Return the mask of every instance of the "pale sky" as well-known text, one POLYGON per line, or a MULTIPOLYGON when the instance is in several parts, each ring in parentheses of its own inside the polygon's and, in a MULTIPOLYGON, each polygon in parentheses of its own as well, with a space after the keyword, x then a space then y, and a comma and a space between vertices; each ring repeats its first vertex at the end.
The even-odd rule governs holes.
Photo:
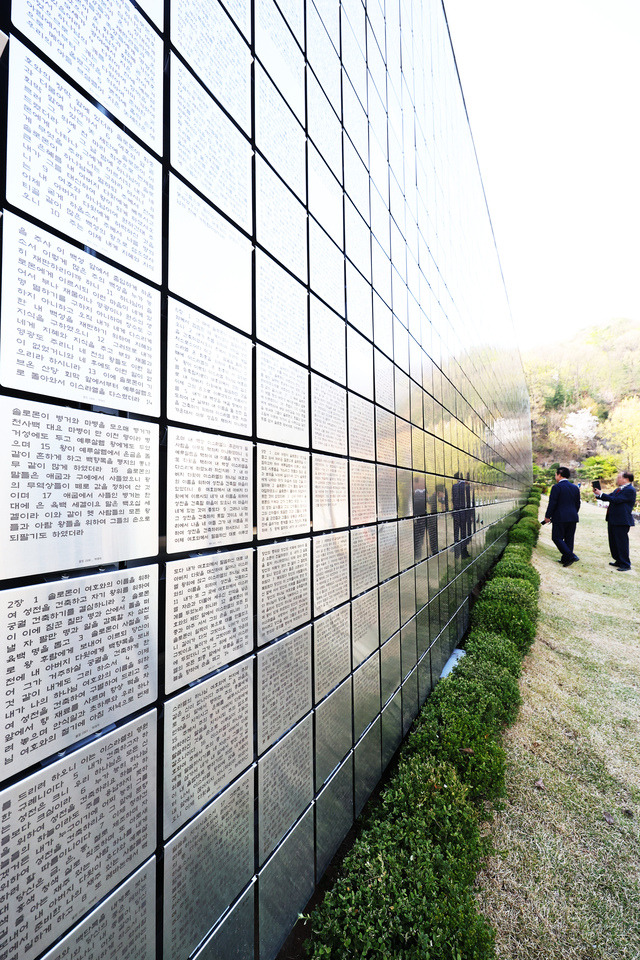
POLYGON ((514 320, 522 347, 569 338, 580 329, 624 317, 640 321, 640 0, 466 0, 443 0, 514 320))

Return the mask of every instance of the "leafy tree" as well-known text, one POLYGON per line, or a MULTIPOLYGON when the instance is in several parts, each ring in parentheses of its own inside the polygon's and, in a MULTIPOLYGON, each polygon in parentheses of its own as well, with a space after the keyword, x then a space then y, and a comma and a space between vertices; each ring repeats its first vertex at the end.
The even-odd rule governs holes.
POLYGON ((594 444, 599 436, 605 439, 605 425, 612 410, 625 397, 640 396, 640 322, 619 318, 605 326, 581 331, 567 342, 555 344, 551 354, 547 344, 541 344, 523 353, 523 363, 530 394, 533 455, 537 464, 546 464, 553 459, 578 459, 581 455, 616 453, 620 446, 612 440, 602 449, 594 444), (588 407, 600 422, 598 433, 583 449, 574 438, 570 439, 561 429, 566 426, 567 416, 588 407))
POLYGON ((598 417, 594 415, 588 407, 584 407, 578 411, 568 414, 564 426, 560 428, 561 432, 574 441, 579 451, 589 447, 590 442, 595 438, 599 424, 598 417))
POLYGON ((555 473, 559 464, 555 464, 547 467, 541 467, 534 463, 532 468, 533 474, 533 482, 541 485, 546 488, 555 482, 555 473))
POLYGON ((633 471, 640 458, 640 398, 636 396, 629 396, 620 401, 610 414, 603 431, 603 435, 609 447, 620 451, 628 469, 633 471))
POLYGON ((608 456, 596 455, 585 459, 579 471, 581 478, 588 480, 604 479, 605 480, 612 479, 618 473, 619 467, 618 457, 613 456, 608 456))
POLYGON ((552 394, 548 395, 545 399, 545 403, 546 409, 553 409, 557 410, 564 407, 566 404, 568 399, 566 391, 562 382, 558 379, 552 394))
POLYGON ((576 443, 559 429, 555 430, 549 430, 548 439, 552 453, 564 464, 569 460, 573 459, 578 453, 576 443))

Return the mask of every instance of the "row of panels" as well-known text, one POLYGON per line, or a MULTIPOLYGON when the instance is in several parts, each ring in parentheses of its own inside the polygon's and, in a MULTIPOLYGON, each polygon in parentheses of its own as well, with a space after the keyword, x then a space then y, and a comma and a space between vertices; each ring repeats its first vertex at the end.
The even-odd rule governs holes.
MULTIPOLYGON (((278 737, 292 722, 286 706, 297 690, 305 708, 321 700, 385 642, 421 614, 424 634, 434 638, 468 594, 476 570, 472 561, 486 547, 487 531, 459 539, 452 547, 414 564, 414 547, 423 553, 429 536, 410 522, 362 528, 327 537, 297 540, 264 548, 232 551, 167 563, 163 570, 152 564, 4 590, 0 594, 0 625, 7 642, 0 659, 0 680, 5 693, 5 740, 2 781, 156 701, 160 687, 169 695, 260 649, 257 674, 282 675, 297 644, 306 648, 304 679, 294 671, 287 682, 290 692, 273 709, 286 711, 276 724, 278 737), (159 614, 163 614, 163 663, 159 659, 158 630, 159 614), (162 571, 163 611, 159 607, 159 575, 162 571)), ((258 679, 258 740, 260 751, 275 735, 261 735, 261 683, 258 679)), ((251 709, 245 720, 251 729, 251 709)))
MULTIPOLYGON (((224 913, 228 925, 234 912, 226 913, 239 895, 253 897, 254 873, 265 905, 260 920, 260 957, 273 957, 293 920, 367 798, 435 681, 468 620, 467 606, 454 600, 435 625, 427 606, 311 710, 308 629, 290 635, 285 651, 278 644, 229 668, 168 702, 160 728, 165 744, 163 769, 156 766, 156 711, 144 712, 1 792, 4 842, 21 853, 3 865, 10 915, 3 944, 5 955, 31 960, 131 873, 122 912, 142 910, 141 937, 130 957, 145 958, 153 953, 153 879, 147 875, 137 896, 131 890, 154 866, 153 859, 139 871, 137 867, 153 856, 158 825, 166 838, 161 861, 164 897, 162 928, 165 957, 187 958, 224 913), (254 672, 259 682, 257 762, 253 753, 251 691, 254 672), (292 876, 290 853, 305 822, 300 871, 292 876), (289 901, 268 879, 283 870, 296 895, 289 901), (24 898, 24 878, 35 870, 39 878, 30 897, 24 898), (163 782, 163 823, 157 824, 155 796, 163 782), (203 728, 225 733, 224 737, 202 738, 203 728)), ((83 940, 123 947, 124 929, 108 930, 103 922, 124 890, 109 896, 100 906, 101 923, 92 913, 46 957, 71 957, 65 951, 83 940)), ((472 583, 501 545, 497 540, 468 573, 472 583)), ((244 927, 239 941, 247 947, 231 956, 253 956, 252 925, 244 927)), ((100 957, 87 946, 83 957, 100 957)))
MULTIPOLYGON (((0 529, 4 530, 0 576, 7 578, 153 556, 158 554, 159 482, 159 436, 158 425, 7 397, 0 397, 1 428, 8 454, 0 470, 0 529)), ((474 527, 487 521, 496 507, 482 504, 485 499, 506 500, 510 492, 391 466, 314 454, 299 450, 249 441, 171 427, 167 427, 166 510, 166 549, 170 554, 252 541, 255 528, 259 540, 287 537, 318 531, 453 510, 454 521, 462 509, 472 512, 474 527)))
MULTIPOLYGON (((318 301, 311 313, 309 358, 306 291, 263 254, 257 269, 257 334, 294 360, 259 344, 255 349, 255 384, 252 339, 173 299, 169 298, 167 337, 167 417, 187 424, 295 444, 368 459, 377 459, 440 473, 446 457, 458 457, 455 447, 475 458, 478 471, 491 453, 486 430, 476 414, 466 424, 455 416, 455 395, 443 397, 442 378, 434 378, 434 365, 424 352, 398 366, 402 352, 399 341, 385 345, 397 363, 318 301), (445 409, 435 396, 453 404, 453 411, 445 409), (311 371, 311 402, 308 373, 304 366, 310 358, 311 371)), ((161 321, 159 293, 6 211, 3 219, 2 336, 0 344, 0 381, 7 387, 155 416, 160 414, 161 321), (43 278, 37 289, 24 289, 39 272, 43 278)), ((406 344, 418 345, 396 320, 395 328, 406 344)))
MULTIPOLYGON (((263 0, 256 6, 254 47, 257 55, 255 82, 255 133, 258 146, 281 161, 284 175, 294 170, 299 140, 304 144, 304 121, 319 151, 341 180, 340 123, 349 130, 355 156, 378 176, 380 193, 388 195, 386 167, 387 157, 401 188, 404 184, 403 165, 406 169, 408 201, 417 220, 416 181, 425 176, 435 134, 451 135, 451 129, 434 129, 432 116, 426 124, 414 104, 416 88, 411 60, 388 75, 378 40, 373 39, 371 21, 358 3, 359 12, 336 3, 328 17, 330 5, 309 3, 292 19, 292 9, 263 0), (370 42, 354 34, 366 27, 370 42), (427 148, 416 156, 416 140, 427 148), (306 58, 300 46, 307 34, 306 58)), ((57 5, 57 20, 67 22, 65 35, 54 29, 53 4, 42 4, 36 16, 28 3, 14 3, 13 24, 158 155, 162 152, 163 44, 153 27, 124 3, 110 0, 89 25, 72 16, 72 3, 57 5), (94 71, 92 57, 104 57, 105 50, 122 52, 108 61, 110 68, 94 71)), ((248 4, 202 4, 189 0, 174 3, 166 32, 185 63, 171 56, 176 91, 170 106, 176 118, 170 146, 180 159, 193 162, 184 143, 197 144, 213 108, 206 98, 212 94, 225 110, 216 123, 223 124, 225 114, 233 119, 223 131, 221 150, 231 150, 235 128, 249 137, 252 129, 251 12, 248 4), (202 88, 183 90, 196 76, 202 88)), ((432 54, 438 56, 438 38, 426 43, 416 66, 428 71, 432 54)), ((440 92, 460 100, 456 87, 440 92)), ((361 175, 354 170, 353 181, 355 195, 361 175)), ((435 30, 441 29, 438 18, 432 19, 435 30)), ((390 9, 387 23, 394 22, 390 9)))
POLYGON ((110 0, 81 6, 72 0, 14 0, 0 10, 0 28, 11 36, 0 74, 4 137, 0 314, 0 428, 7 454, 0 468, 0 618, 6 640, 0 660, 6 736, 0 795, 0 960, 229 960, 272 960, 467 627, 471 594, 501 549, 529 476, 528 400, 441 3, 406 0, 256 0, 110 0))
MULTIPOLYGON (((51 222, 56 228, 105 254, 148 280, 160 281, 162 197, 161 167, 105 117, 70 88, 64 94, 54 85, 63 84, 28 49, 13 41, 10 93, 18 98, 22 80, 23 99, 10 107, 7 197, 36 218, 51 222), (79 143, 77 156, 69 159, 69 171, 53 150, 54 163, 47 162, 52 152, 48 139, 73 142, 83 121, 87 129, 80 139, 94 139, 95 147, 87 153, 79 143), (131 197, 112 186, 103 210, 96 206, 104 193, 106 172, 104 159, 105 139, 115 138, 109 148, 111 174, 131 186, 131 197), (42 88, 50 87, 50 100, 60 105, 55 115, 37 116, 37 105, 44 101, 30 98, 31 73, 42 88), (70 117, 73 96, 79 116, 73 123, 73 136, 66 130, 53 135, 50 125, 70 117), (20 151, 26 129, 29 133, 30 151, 20 151), (102 137, 96 137, 95 123, 105 125, 102 137), (81 198, 77 190, 83 184, 87 196, 81 198), (111 238, 112 247, 104 248, 106 237, 111 238), (155 235, 154 250, 148 247, 155 235), (153 225, 147 222, 152 210, 153 225)), ((179 296, 246 332, 250 331, 252 306, 251 287, 252 231, 237 230, 209 204, 220 198, 204 198, 181 180, 170 175, 168 193, 168 286, 179 296), (212 264, 216 282, 211 283, 212 264)), ((265 227, 257 232, 256 241, 303 281, 310 280, 311 288, 341 316, 345 316, 343 252, 322 229, 310 222, 308 239, 305 208, 296 200, 279 177, 263 164, 256 172, 256 190, 265 227), (307 278, 307 246, 315 266, 307 278)), ((403 328, 406 345, 409 329, 418 344, 431 346, 433 336, 421 316, 439 308, 429 293, 424 304, 412 297, 415 324, 408 313, 406 293, 393 299, 394 320, 391 314, 391 263, 385 252, 379 277, 347 267, 348 320, 355 328, 370 336, 374 321, 381 349, 390 349, 393 326, 403 328)), ((226 190, 233 181, 228 172, 238 167, 235 157, 228 170, 222 165, 220 176, 226 190)), ((288 309, 295 309, 290 297, 297 284, 291 279, 286 295, 288 309)), ((408 362, 402 343, 396 352, 399 365, 408 362)), ((230 136, 220 133, 212 142, 226 146, 230 136)), ((189 157, 200 157, 183 137, 189 157)), ((389 250, 396 271, 401 257, 389 250)), ((134 392, 127 402, 141 402, 134 392)), ((249 188, 243 202, 248 203, 252 193, 249 188)), ((329 206, 323 193, 321 209, 329 206)), ((490 376, 485 387, 494 388, 490 376)), ((33 38, 42 41, 41 30, 33 38)))

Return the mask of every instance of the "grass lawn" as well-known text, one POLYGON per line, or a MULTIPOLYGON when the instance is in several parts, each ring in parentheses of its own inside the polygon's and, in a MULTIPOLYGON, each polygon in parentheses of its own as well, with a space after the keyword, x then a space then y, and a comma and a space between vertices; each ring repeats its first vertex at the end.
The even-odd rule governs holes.
MULTIPOLYGON (((532 561, 542 577, 537 638, 524 664, 520 686, 524 702, 517 723, 505 732, 504 745, 507 752, 507 800, 494 825, 496 853, 478 879, 478 895, 481 908, 497 931, 497 956, 504 960, 639 960, 640 951, 640 525, 630 530, 632 573, 620 573, 610 566, 604 508, 583 504, 574 547, 581 561, 564 570, 547 525, 543 529, 532 561)), ((547 505, 543 497, 540 518, 547 505)))

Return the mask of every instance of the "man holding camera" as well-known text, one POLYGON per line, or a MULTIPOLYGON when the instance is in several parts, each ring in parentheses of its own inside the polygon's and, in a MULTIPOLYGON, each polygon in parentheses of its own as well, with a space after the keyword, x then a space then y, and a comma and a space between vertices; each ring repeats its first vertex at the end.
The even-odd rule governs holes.
POLYGON ((616 487, 611 494, 606 494, 594 486, 594 494, 600 499, 609 503, 606 516, 606 520, 608 524, 608 536, 610 551, 613 559, 610 565, 616 568, 620 572, 625 572, 631 569, 629 550, 629 528, 635 524, 632 512, 636 499, 636 492, 633 486, 634 474, 626 471, 619 474, 616 479, 616 487))

